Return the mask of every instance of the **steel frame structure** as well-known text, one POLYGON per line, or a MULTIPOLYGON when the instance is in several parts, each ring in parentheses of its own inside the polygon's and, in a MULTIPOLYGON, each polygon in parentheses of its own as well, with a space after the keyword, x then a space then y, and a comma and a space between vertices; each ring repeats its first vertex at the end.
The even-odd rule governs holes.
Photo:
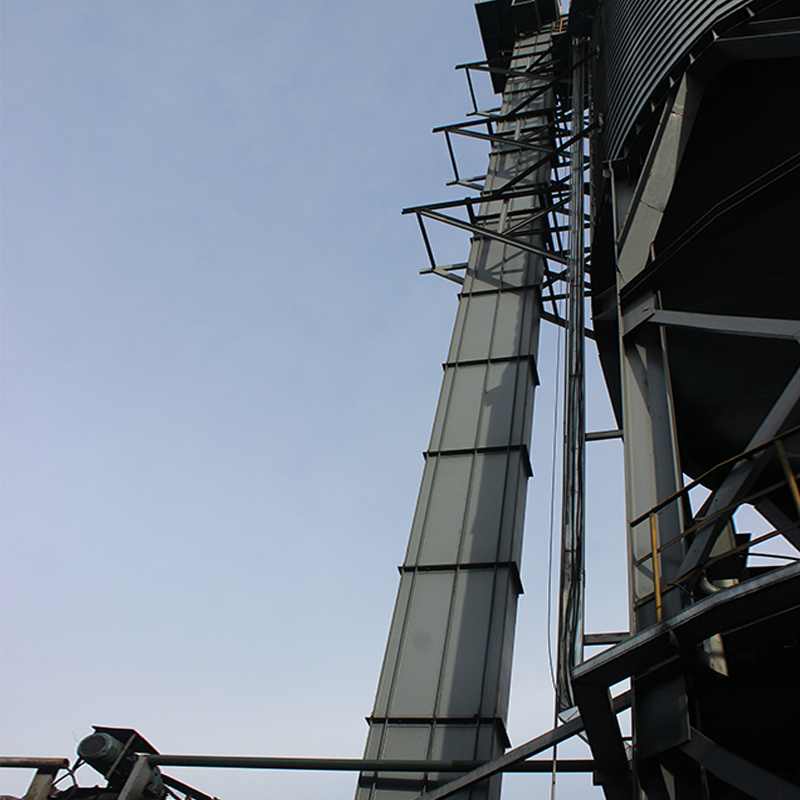
MULTIPOLYGON (((780 687, 782 703, 797 704, 800 678, 797 596, 800 568, 795 557, 774 568, 748 566, 747 556, 758 543, 782 538, 788 547, 799 551, 800 494, 797 489, 800 354, 777 341, 797 342, 798 320, 779 318, 789 307, 774 296, 721 287, 717 253, 726 253, 725 273, 734 281, 749 267, 745 260, 728 249, 735 239, 741 247, 763 236, 762 213, 791 203, 796 158, 782 159, 780 138, 775 153, 744 157, 753 138, 739 144, 733 133, 720 140, 721 94, 769 94, 769 79, 800 60, 800 10, 796 3, 737 3, 704 6, 707 26, 676 62, 628 137, 628 149, 604 153, 605 176, 594 175, 593 183, 606 189, 607 251, 595 262, 597 278, 607 262, 606 283, 595 287, 594 318, 601 321, 601 351, 605 348, 607 377, 624 432, 632 638, 572 670, 573 689, 607 798, 689 798, 800 797, 800 775, 788 754, 799 744, 796 731, 777 705, 770 709, 771 682, 780 687), (608 688, 625 677, 633 682, 633 751, 628 753, 609 707, 608 688), (755 537, 735 532, 734 515, 744 503, 756 508, 773 528, 755 537), (742 178, 730 180, 727 198, 718 188, 721 154, 726 147, 740 154, 742 178), (737 365, 732 343, 750 341, 766 364, 737 365), (745 379, 759 389, 732 412, 725 407, 725 391, 735 403, 745 379), (706 376, 693 365, 707 352, 715 357, 716 368, 706 376), (693 508, 688 494, 700 485, 711 491, 700 508, 693 508), (710 388, 723 387, 716 405, 706 398, 710 388), (693 193, 696 219, 683 213, 693 193), (780 193, 769 197, 763 187, 779 185, 780 193), (703 414, 704 430, 691 421, 703 414), (729 221, 738 207, 737 230, 729 221)), ((797 279, 785 268, 778 279, 782 292, 797 292, 797 279)), ((686 26, 697 25, 693 5, 685 2, 686 26)), ((764 135, 756 120, 748 134, 764 135)))

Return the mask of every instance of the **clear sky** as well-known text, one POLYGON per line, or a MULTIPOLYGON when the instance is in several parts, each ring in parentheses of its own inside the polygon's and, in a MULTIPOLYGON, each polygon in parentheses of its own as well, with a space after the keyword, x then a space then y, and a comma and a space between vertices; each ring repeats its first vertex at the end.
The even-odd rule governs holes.
MULTIPOLYGON (((415 221, 399 214, 403 206, 454 197, 444 141, 430 134, 433 126, 460 121, 470 105, 463 75, 453 65, 484 57, 472 3, 465 0, 330 3, 317 0, 2 0, 2 424, 2 754, 72 757, 93 724, 134 728, 167 753, 360 757, 402 561, 456 304, 455 284, 417 273, 427 260, 415 221)), ((553 693, 547 663, 547 582, 556 334, 549 326, 543 337, 529 510, 509 732, 515 745, 550 728, 553 693)), ((590 444, 588 630, 626 628, 620 444, 590 444)), ((354 775, 173 770, 166 771, 224 800, 351 798, 354 775)), ((443 229, 434 242, 442 263, 466 260, 468 238, 443 229)), ((505 800, 548 795, 546 776, 509 777, 505 800)), ((590 386, 590 428, 614 427, 595 368, 590 386)), ((583 776, 563 780, 559 798, 602 796, 583 776)), ((464 174, 480 174, 486 165, 483 148, 461 147, 464 174)), ((31 775, 3 773, 0 791, 20 795, 31 775)), ((487 81, 481 89, 484 105, 496 103, 487 81)))

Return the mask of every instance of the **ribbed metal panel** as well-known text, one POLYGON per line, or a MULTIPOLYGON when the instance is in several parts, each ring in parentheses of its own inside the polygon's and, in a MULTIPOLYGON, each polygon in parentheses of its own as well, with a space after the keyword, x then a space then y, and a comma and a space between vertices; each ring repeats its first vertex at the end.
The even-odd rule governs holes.
POLYGON ((623 144, 637 117, 658 85, 690 50, 697 41, 724 17, 746 5, 748 0, 606 0, 600 3, 597 11, 595 36, 600 48, 598 87, 604 122, 603 133, 603 158, 612 159, 620 157, 623 144))

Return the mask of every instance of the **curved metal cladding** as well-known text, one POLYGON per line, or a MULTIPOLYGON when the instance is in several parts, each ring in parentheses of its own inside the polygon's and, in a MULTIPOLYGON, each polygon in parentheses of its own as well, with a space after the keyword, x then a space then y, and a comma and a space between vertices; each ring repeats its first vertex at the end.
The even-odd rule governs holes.
MULTIPOLYGON (((593 249, 592 276, 596 332, 606 375, 620 413, 619 362, 615 314, 606 314, 618 271, 627 272, 634 219, 652 210, 656 217, 633 237, 646 260, 636 265, 637 279, 620 286, 623 312, 647 291, 657 292, 664 308, 686 312, 796 319, 797 275, 791 230, 798 200, 797 130, 800 114, 793 100, 800 71, 800 4, 792 1, 688 0, 660 3, 649 0, 604 0, 595 9, 595 36, 601 36, 599 107, 604 123, 604 161, 620 156, 647 116, 651 119, 635 141, 635 151, 612 165, 613 179, 594 175, 608 187, 614 183, 616 231, 610 194, 603 198, 593 249), (659 84, 668 87, 672 77, 671 104, 683 80, 690 89, 673 165, 660 176, 652 170, 669 142, 659 139, 669 127, 668 117, 658 106, 659 84), (658 185, 658 199, 642 199, 658 185)), ((707 334, 669 329, 671 372, 683 471, 695 476, 743 449, 796 367, 793 344, 728 338, 705 342, 707 334), (746 380, 744 365, 752 362, 754 373, 746 380)))
POLYGON ((652 94, 698 40, 707 35, 714 24, 747 4, 747 0, 601 0, 596 11, 594 39, 599 47, 599 60, 596 76, 599 103, 603 116, 602 148, 604 161, 621 157, 625 142, 632 130, 637 118, 650 102, 652 94))

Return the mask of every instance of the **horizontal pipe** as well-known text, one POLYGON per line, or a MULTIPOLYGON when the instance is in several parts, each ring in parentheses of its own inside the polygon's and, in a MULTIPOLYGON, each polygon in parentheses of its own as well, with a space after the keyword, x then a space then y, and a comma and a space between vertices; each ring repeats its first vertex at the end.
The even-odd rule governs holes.
POLYGON ((631 634, 628 631, 624 632, 585 633, 583 639, 585 645, 596 645, 617 644, 627 640, 631 634))
MULTIPOLYGON (((197 767, 257 769, 348 771, 419 772, 467 772, 483 765, 483 761, 341 759, 331 758, 292 758, 270 757, 171 755, 155 754, 148 757, 151 764, 166 767, 197 767)), ((539 759, 520 762, 509 767, 507 771, 520 772, 552 772, 553 760, 539 759)), ((593 760, 556 760, 556 772, 591 772, 594 768, 593 760)))
POLYGON ((595 441, 622 438, 623 436, 623 431, 619 429, 612 430, 608 430, 588 432, 585 435, 586 441, 595 441))
POLYGON ((69 767, 69 760, 64 758, 19 757, 0 757, 0 768, 19 768, 42 769, 60 769, 69 767))

